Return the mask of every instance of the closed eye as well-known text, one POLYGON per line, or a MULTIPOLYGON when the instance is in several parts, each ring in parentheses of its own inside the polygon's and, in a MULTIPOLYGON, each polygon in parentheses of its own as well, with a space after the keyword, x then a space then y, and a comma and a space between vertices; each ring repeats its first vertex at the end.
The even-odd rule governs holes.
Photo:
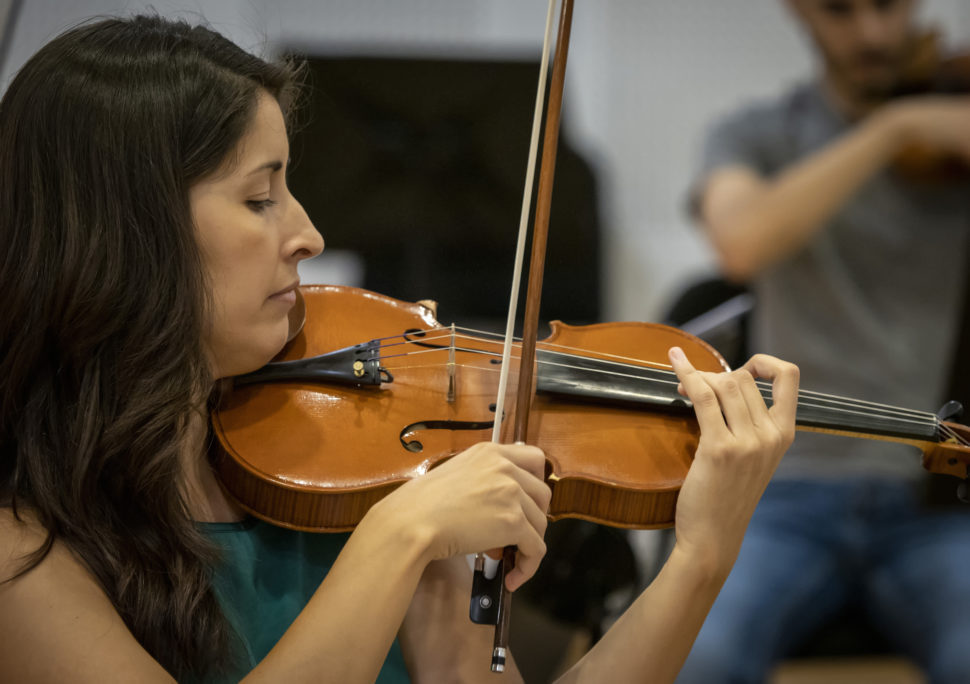
POLYGON ((268 199, 254 200, 247 200, 246 204, 255 212, 260 213, 271 207, 277 205, 276 200, 268 199))

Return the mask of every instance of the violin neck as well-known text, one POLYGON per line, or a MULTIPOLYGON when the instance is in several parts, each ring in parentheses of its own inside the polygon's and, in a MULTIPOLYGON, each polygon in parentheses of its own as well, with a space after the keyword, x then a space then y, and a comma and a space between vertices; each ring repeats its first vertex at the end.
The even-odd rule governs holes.
MULTIPOLYGON (((537 355, 536 391, 580 401, 606 402, 610 404, 659 408, 676 411, 692 410, 691 404, 677 392, 677 380, 671 370, 615 363, 594 358, 571 356, 565 361, 562 354, 540 350, 537 355)), ((801 430, 821 432, 908 443, 938 442, 940 422, 934 414, 808 391, 800 391, 795 424, 801 430)), ((772 405, 770 384, 758 383, 767 405, 772 405)))
MULTIPOLYGON (((939 422, 933 414, 908 410, 845 398, 807 393, 800 393, 796 416, 796 427, 800 430, 838 434, 906 443, 939 442, 939 422)), ((766 396, 766 402, 770 407, 771 399, 766 396)))

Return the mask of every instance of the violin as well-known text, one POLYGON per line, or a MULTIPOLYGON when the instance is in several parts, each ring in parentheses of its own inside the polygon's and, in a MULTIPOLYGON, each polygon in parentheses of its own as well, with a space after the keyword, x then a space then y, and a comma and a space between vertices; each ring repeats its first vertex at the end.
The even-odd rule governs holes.
MULTIPOLYGON (((915 36, 908 51, 897 87, 892 91, 891 98, 934 94, 945 95, 970 95, 970 53, 945 54, 942 45, 942 37, 938 30, 928 30, 915 36)), ((902 177, 911 182, 937 185, 970 179, 970 163, 964 157, 947 150, 941 150, 925 144, 911 144, 898 153, 892 163, 893 170, 902 177)))
MULTIPOLYGON (((249 513, 278 525, 310 531, 351 530, 374 503, 411 478, 417 477, 477 442, 487 440, 494 423, 498 369, 502 362, 501 340, 482 332, 439 325, 429 307, 350 287, 317 285, 302 287, 308 323, 269 366, 235 380, 235 386, 212 413, 216 450, 214 462, 223 485, 249 513)), ((729 370, 723 358, 704 341, 669 326, 633 322, 572 326, 554 320, 551 335, 537 344, 528 442, 542 448, 547 458, 547 481, 552 490, 549 518, 573 517, 627 529, 672 526, 678 493, 699 442, 699 430, 690 405, 677 391, 677 378, 665 361, 668 348, 679 345, 698 370, 729 370)), ((970 475, 970 428, 926 413, 801 390, 796 421, 799 429, 907 443, 921 449, 925 468, 965 479, 970 475)), ((761 391, 770 406, 770 386, 764 385, 761 391)))

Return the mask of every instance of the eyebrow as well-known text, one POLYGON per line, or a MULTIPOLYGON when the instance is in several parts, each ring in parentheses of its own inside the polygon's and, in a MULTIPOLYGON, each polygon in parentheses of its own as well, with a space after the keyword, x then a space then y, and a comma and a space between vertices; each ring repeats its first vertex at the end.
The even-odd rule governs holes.
POLYGON ((280 160, 275 160, 263 164, 249 172, 246 176, 250 176, 267 169, 271 170, 273 172, 277 172, 283 168, 283 164, 280 160))

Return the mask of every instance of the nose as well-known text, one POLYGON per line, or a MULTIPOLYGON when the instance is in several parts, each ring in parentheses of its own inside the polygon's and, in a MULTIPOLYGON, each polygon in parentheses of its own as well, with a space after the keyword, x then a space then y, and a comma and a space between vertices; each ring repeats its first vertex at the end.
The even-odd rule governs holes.
POLYGON ((881 47, 891 38, 891 17, 889 12, 877 6, 867 3, 863 6, 858 8, 854 17, 854 26, 855 32, 859 39, 865 46, 874 47, 881 47))
POLYGON ((320 254, 324 248, 324 241, 322 235, 317 231, 302 205, 296 199, 291 196, 290 201, 290 214, 287 218, 287 224, 290 229, 290 236, 284 244, 284 253, 298 261, 314 257, 320 254))

